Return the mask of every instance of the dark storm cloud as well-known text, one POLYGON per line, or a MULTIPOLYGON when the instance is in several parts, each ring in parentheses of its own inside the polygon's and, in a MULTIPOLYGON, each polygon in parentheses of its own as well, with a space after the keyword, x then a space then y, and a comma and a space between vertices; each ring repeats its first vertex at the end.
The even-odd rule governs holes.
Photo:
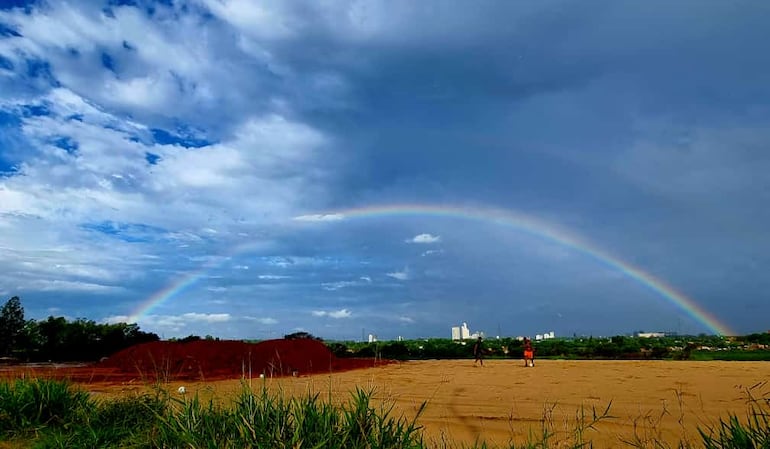
MULTIPOLYGON (((769 35, 762 23, 770 16, 767 7, 747 4, 660 3, 626 4, 596 2, 579 5, 546 5, 517 22, 517 4, 509 11, 475 12, 485 17, 447 33, 440 25, 460 22, 444 15, 422 15, 426 28, 395 28, 387 38, 356 41, 315 40, 307 52, 291 46, 295 63, 342 71, 351 93, 349 109, 308 111, 308 117, 342 135, 355 161, 347 176, 338 178, 339 190, 330 203, 347 205, 374 202, 476 202, 522 209, 572 227, 616 254, 683 288, 718 316, 732 315, 706 285, 714 276, 734 294, 760 298, 752 273, 727 269, 733 263, 756 264, 756 245, 767 245, 761 226, 770 218, 760 205, 768 199, 768 183, 762 175, 770 165, 763 149, 768 134, 760 130, 768 121, 768 84, 762 81, 770 69, 770 61, 761 47, 769 35), (335 55, 317 60, 311 55, 335 55)), ((504 255, 491 258, 491 267, 506 263, 504 255)), ((763 325, 744 316, 746 329, 763 325)), ((589 301, 573 295, 568 301, 589 301)), ((446 298, 446 304, 462 300, 446 298)))

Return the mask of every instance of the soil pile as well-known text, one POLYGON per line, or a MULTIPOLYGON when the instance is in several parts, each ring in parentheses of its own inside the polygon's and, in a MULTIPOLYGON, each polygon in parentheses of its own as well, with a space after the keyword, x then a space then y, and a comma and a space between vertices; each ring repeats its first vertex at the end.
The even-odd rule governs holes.
POLYGON ((143 378, 168 380, 177 379, 204 380, 245 377, 259 377, 261 373, 268 377, 273 377, 342 371, 374 366, 374 359, 337 359, 322 342, 310 339, 297 339, 291 340, 279 339, 265 341, 258 343, 247 343, 240 341, 221 341, 201 340, 189 342, 154 342, 137 345, 119 352, 99 363, 97 367, 118 371, 125 374, 143 378))

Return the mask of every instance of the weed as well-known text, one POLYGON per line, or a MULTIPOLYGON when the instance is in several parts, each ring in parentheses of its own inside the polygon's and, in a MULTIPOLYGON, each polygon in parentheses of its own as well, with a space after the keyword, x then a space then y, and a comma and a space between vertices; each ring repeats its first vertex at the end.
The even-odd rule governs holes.
POLYGON ((767 382, 762 382, 746 389, 748 407, 747 418, 742 422, 736 415, 731 414, 726 418, 720 419, 718 424, 699 430, 705 449, 770 449, 770 394, 761 395, 761 390, 767 386, 767 382), (758 391, 760 396, 757 396, 758 391))

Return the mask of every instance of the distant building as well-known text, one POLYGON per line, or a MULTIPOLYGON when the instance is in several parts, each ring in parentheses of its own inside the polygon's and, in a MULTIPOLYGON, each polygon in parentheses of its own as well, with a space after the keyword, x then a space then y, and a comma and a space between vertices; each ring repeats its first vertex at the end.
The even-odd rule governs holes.
POLYGON ((479 337, 479 336, 483 336, 483 333, 478 332, 474 333, 471 333, 468 327, 466 322, 463 322, 461 326, 453 327, 451 328, 452 334, 452 340, 460 340, 475 339, 479 337))
POLYGON ((666 332, 638 332, 636 336, 640 338, 661 338, 666 336, 666 332))
POLYGON ((368 342, 371 343, 376 342, 377 340, 377 336, 373 334, 369 334, 368 337, 368 342))

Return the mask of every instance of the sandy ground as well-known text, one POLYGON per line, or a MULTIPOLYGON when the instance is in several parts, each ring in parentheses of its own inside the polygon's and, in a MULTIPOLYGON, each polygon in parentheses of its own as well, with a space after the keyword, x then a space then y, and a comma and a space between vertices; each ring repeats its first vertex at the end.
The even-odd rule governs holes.
MULTIPOLYGON (((518 360, 487 360, 483 368, 474 366, 471 360, 455 361, 411 361, 374 368, 326 375, 264 380, 267 387, 292 394, 315 392, 341 400, 347 399, 355 388, 374 389, 376 399, 392 404, 397 412, 412 418, 424 400, 428 403, 418 422, 424 426, 426 438, 435 442, 447 441, 458 446, 482 440, 494 445, 526 441, 531 434, 536 440, 545 428, 557 433, 556 439, 574 441, 579 438, 575 433, 582 421, 584 428, 593 418, 593 408, 600 415, 610 404, 609 417, 583 432, 584 438, 592 440, 596 447, 618 447, 623 440, 635 441, 642 447, 651 447, 653 439, 676 445, 681 440, 698 441, 697 426, 707 426, 730 413, 746 416, 749 388, 757 396, 769 397, 770 362, 600 361, 561 361, 539 360, 535 368, 526 368, 518 360), (582 420, 579 416, 581 409, 586 413, 582 420)), ((169 383, 174 391, 183 384, 190 393, 221 398, 230 397, 242 387, 240 379, 202 383, 169 383)), ((109 395, 142 389, 142 385, 125 384, 108 386, 90 385, 91 392, 109 395)), ((259 387, 263 384, 259 379, 252 379, 252 386, 259 387)))

